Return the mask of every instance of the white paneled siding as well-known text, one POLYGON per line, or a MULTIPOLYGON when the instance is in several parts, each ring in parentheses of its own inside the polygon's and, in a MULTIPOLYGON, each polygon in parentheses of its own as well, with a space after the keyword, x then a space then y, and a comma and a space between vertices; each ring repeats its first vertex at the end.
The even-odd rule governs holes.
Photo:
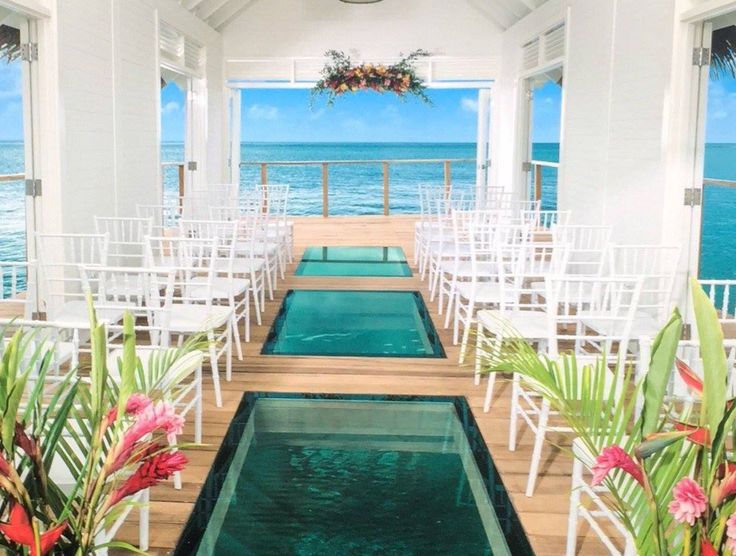
POLYGON ((173 0, 64 0, 58 3, 48 0, 51 16, 41 22, 42 111, 43 143, 41 164, 44 182, 43 226, 48 231, 79 232, 93 230, 92 215, 135 215, 135 204, 159 202, 161 191, 159 160, 159 68, 158 27, 163 19, 190 38, 182 43, 181 61, 202 76, 205 86, 199 97, 204 109, 200 124, 197 149, 200 172, 195 181, 220 183, 225 166, 224 141, 222 52, 220 35, 173 0), (213 62, 205 53, 213 54, 213 62), (53 78, 58 72, 58 84, 53 78))

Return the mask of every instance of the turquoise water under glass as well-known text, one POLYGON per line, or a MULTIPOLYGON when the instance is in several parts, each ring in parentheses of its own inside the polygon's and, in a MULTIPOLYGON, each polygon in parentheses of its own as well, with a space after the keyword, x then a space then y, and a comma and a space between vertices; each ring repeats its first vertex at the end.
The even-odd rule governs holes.
POLYGON ((317 290, 291 290, 287 294, 262 349, 262 354, 281 355, 442 358, 445 354, 422 298, 419 292, 395 291, 317 290))
POLYGON ((380 277, 410 277, 412 274, 402 247, 308 247, 304 252, 302 259, 295 273, 298 276, 357 276, 380 277))
POLYGON ((325 555, 512 555, 523 556, 533 554, 464 398, 434 398, 268 394, 247 394, 237 413, 174 554, 219 555, 227 554, 320 556, 325 555))

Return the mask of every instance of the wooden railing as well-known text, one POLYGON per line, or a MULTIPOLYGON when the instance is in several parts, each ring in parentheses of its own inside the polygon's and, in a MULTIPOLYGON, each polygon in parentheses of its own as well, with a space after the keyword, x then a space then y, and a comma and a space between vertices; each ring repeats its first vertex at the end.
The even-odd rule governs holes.
POLYGON ((390 170, 392 165, 421 164, 428 164, 441 165, 443 170, 443 176, 445 187, 449 192, 452 182, 452 165, 460 163, 476 163, 476 158, 457 158, 453 159, 410 159, 370 160, 334 160, 312 161, 245 161, 240 163, 240 167, 255 166, 260 168, 260 182, 264 185, 268 184, 269 166, 316 166, 321 167, 322 205, 322 217, 329 217, 329 185, 330 167, 341 165, 378 165, 382 166, 383 184, 383 215, 388 216, 390 212, 390 170))
POLYGON ((12 182, 25 180, 26 177, 25 174, 0 174, 0 182, 12 182))
POLYGON ((533 174, 534 200, 542 201, 542 171, 544 167, 559 169, 559 163, 546 161, 532 160, 530 163, 533 174))
POLYGON ((736 181, 732 180, 718 179, 708 178, 704 178, 703 185, 713 185, 723 187, 736 188, 736 181))

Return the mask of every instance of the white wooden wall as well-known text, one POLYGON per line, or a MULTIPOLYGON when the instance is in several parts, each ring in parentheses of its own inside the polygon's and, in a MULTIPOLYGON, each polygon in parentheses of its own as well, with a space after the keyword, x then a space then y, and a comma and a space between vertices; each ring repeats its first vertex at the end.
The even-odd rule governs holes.
POLYGON ((200 168, 197 183, 220 183, 225 167, 225 132, 221 36, 172 0, 45 0, 51 16, 40 20, 41 107, 43 143, 41 147, 44 188, 42 228, 46 231, 80 232, 93 230, 92 215, 134 215, 137 203, 158 203, 160 198, 159 111, 160 100, 157 34, 158 18, 163 18, 204 45, 207 51, 206 89, 200 97, 204 107, 198 148, 200 168))

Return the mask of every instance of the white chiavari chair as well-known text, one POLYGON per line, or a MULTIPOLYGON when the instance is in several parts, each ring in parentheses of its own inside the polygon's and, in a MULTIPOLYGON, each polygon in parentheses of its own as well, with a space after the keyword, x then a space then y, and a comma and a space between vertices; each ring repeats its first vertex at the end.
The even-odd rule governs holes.
POLYGON ((225 355, 226 379, 230 380, 232 368, 233 311, 228 305, 213 305, 213 286, 216 269, 215 265, 217 246, 216 239, 154 237, 149 237, 147 245, 147 259, 146 266, 152 268, 173 268, 175 272, 175 282, 169 327, 171 334, 178 336, 180 343, 184 337, 202 333, 206 334, 208 340, 209 356, 216 403, 218 407, 222 406, 218 361, 221 356, 225 355), (176 266, 172 267, 170 263, 173 257, 176 266))
POLYGON ((139 267, 143 265, 144 255, 145 238, 152 235, 153 221, 150 217, 106 217, 94 216, 96 234, 107 234, 108 238, 107 258, 106 264, 113 266, 122 266, 139 267))
POLYGON ((422 280, 424 280, 431 241, 433 233, 437 231, 437 225, 434 218, 434 208, 437 202, 443 199, 451 197, 451 189, 447 188, 443 185, 420 185, 418 190, 420 215, 419 219, 415 224, 414 263, 417 267, 422 280))
MULTIPOLYGON (((567 245, 550 242, 535 242, 529 241, 523 247, 523 254, 516 273, 517 280, 509 281, 508 288, 516 288, 516 294, 512 296, 506 304, 498 309, 482 310, 477 312, 477 324, 475 370, 475 385, 480 384, 482 365, 487 359, 486 351, 493 355, 498 353, 506 338, 523 338, 536 346, 541 351, 545 350, 548 334, 546 304, 536 295, 532 285, 540 280, 545 280, 547 275, 560 276, 567 263, 568 250, 567 245)), ((489 373, 483 411, 488 412, 491 406, 496 374, 489 373)))
POLYGON ((238 322, 243 321, 245 341, 250 341, 250 312, 249 293, 250 283, 249 278, 237 273, 235 268, 236 256, 236 245, 238 241, 238 221, 192 220, 181 219, 180 224, 181 237, 187 237, 215 239, 217 244, 214 260, 216 270, 212 288, 213 301, 220 303, 225 302, 230 306, 233 312, 233 327, 234 339, 239 360, 243 359, 238 322))
MULTIPOLYGON (((94 265, 101 266, 107 264, 107 259, 109 236, 105 234, 37 234, 36 238, 39 257, 39 276, 40 296, 48 320, 68 323, 83 329, 89 329, 89 310, 87 300, 87 292, 84 287, 79 267, 94 265)), ((101 309, 98 313, 98 319, 116 323, 123 318, 123 310, 101 309)), ((97 288, 97 284, 91 286, 97 288)))
MULTIPOLYGON (((623 377, 619 374, 629 356, 629 345, 632 339, 631 332, 642 287, 642 280, 630 278, 609 278, 567 275, 560 277, 547 277, 546 282, 547 327, 546 356, 555 361, 561 353, 572 352, 581 368, 585 362, 603 358, 614 370, 607 369, 603 380, 610 384, 610 388, 621 388, 623 377)), ((513 379, 509 444, 509 450, 516 450, 518 418, 522 419, 535 435, 535 439, 526 491, 526 496, 533 496, 545 438, 548 432, 572 432, 568 426, 550 424, 550 417, 555 415, 548 402, 526 388, 518 374, 513 379)))
POLYGON ((484 308, 499 308, 503 310, 509 303, 515 303, 519 288, 518 282, 521 278, 519 272, 525 245, 529 239, 529 230, 526 226, 518 224, 499 224, 494 221, 473 221, 471 225, 468 243, 470 253, 471 275, 467 281, 457 283, 454 303, 453 340, 457 345, 461 324, 463 328, 459 361, 461 365, 464 361, 470 330, 474 323, 476 310, 484 308))

